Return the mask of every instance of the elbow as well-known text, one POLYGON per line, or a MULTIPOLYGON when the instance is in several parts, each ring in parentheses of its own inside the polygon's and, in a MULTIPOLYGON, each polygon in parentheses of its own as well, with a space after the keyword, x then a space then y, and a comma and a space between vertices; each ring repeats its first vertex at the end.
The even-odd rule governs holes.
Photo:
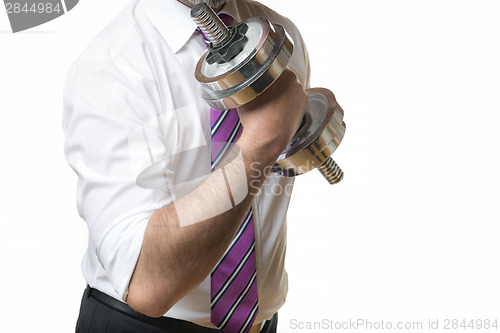
POLYGON ((176 303, 167 297, 159 297, 159 295, 141 288, 130 288, 127 297, 126 302, 131 308, 140 313, 153 318, 158 318, 162 316, 176 303))

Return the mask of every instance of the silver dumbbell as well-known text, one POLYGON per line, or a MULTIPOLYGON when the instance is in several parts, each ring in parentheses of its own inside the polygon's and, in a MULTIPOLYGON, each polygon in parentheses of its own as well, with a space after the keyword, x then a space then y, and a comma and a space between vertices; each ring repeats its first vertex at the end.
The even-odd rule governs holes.
MULTIPOLYGON (((271 23, 267 19, 260 17, 249 18, 231 27, 227 27, 211 8, 203 2, 192 8, 191 16, 210 43, 196 66, 195 77, 202 85, 202 96, 213 110, 227 110, 236 108, 251 101, 264 92, 285 71, 293 52, 293 45, 280 25, 271 23)), ((340 144, 344 136, 346 126, 343 120, 344 112, 337 102, 332 92, 324 88, 307 89, 308 103, 301 126, 275 163, 274 170, 287 177, 296 176, 317 168, 330 184, 336 184, 342 180, 343 172, 330 156, 340 144)))

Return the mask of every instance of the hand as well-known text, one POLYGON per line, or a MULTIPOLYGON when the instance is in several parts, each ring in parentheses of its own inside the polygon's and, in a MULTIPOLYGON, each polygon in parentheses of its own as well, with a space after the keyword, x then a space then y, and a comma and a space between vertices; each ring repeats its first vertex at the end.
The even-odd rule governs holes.
POLYGON ((251 152, 252 155, 267 158, 274 162, 279 155, 286 146, 298 129, 303 118, 307 103, 307 97, 302 86, 297 79, 294 73, 287 69, 282 74, 264 93, 254 100, 238 108, 240 119, 244 128, 242 136, 239 142, 240 146, 244 149, 251 152))

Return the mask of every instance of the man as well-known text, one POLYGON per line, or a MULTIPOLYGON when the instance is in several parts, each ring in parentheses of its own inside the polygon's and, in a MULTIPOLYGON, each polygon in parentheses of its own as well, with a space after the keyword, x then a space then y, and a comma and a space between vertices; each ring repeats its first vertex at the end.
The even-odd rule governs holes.
MULTIPOLYGON (((76 332, 217 332, 219 327, 225 332, 276 332, 277 310, 283 305, 287 290, 287 278, 284 263, 286 240, 286 213, 291 191, 268 191, 275 188, 290 189, 294 180, 268 172, 299 126, 307 101, 303 88, 308 87, 309 67, 307 52, 299 32, 291 22, 264 6, 251 0, 210 0, 206 2, 220 14, 228 14, 236 22, 259 15, 285 27, 294 42, 294 52, 288 70, 259 98, 236 110, 244 129, 237 143, 211 173, 211 111, 200 95, 200 87, 193 76, 196 63, 206 48, 203 37, 190 17, 190 8, 202 0, 134 0, 90 45, 69 71, 65 87, 63 125, 66 138, 65 151, 68 162, 78 175, 77 204, 79 214, 88 223, 89 235, 88 249, 82 261, 82 270, 88 285, 83 297, 76 332), (242 233, 243 221, 247 221, 244 232, 251 229, 254 277, 224 313, 215 314, 214 284, 215 274, 242 233), (246 303, 253 305, 242 322, 236 314, 246 303), (222 205, 229 192, 233 205, 222 205)), ((229 277, 235 280, 244 274, 236 270, 229 277)), ((222 279, 225 287, 234 288, 230 281, 222 279)), ((252 264, 248 258, 237 266, 252 264)))

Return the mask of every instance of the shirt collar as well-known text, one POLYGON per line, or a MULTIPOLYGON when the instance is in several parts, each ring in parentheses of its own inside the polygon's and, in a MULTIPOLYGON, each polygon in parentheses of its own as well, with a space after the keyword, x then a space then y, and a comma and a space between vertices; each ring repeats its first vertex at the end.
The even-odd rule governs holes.
POLYGON ((190 8, 176 0, 142 0, 141 4, 145 12, 153 24, 169 45, 173 52, 177 53, 189 39, 197 27, 196 23, 190 18, 190 8))
MULTIPOLYGON (((176 0, 141 0, 141 4, 145 12, 153 24, 163 37, 174 53, 177 53, 187 42, 197 28, 196 23, 191 19, 190 12, 190 8, 176 0)), ((228 0, 228 1, 220 12, 228 14, 239 20, 232 12, 233 7, 232 0, 228 0)))

